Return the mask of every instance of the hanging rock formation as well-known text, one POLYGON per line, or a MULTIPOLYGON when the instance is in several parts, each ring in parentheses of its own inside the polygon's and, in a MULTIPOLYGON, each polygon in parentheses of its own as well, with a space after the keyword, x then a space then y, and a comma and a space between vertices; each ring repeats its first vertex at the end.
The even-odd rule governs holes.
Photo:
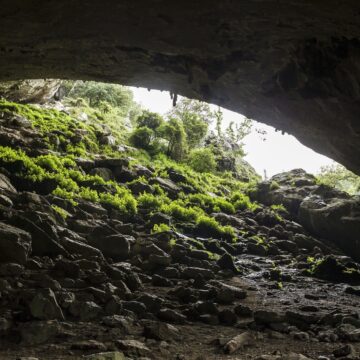
POLYGON ((357 0, 336 0, 305 2, 301 0, 224 1, 201 0, 187 4, 157 0, 89 2, 85 1, 25 1, 1 1, 0 14, 0 63, 1 69, 0 80, 35 78, 58 78, 91 79, 159 89, 215 103, 295 135, 304 144, 340 162, 355 172, 360 173, 360 122, 358 116, 360 109, 360 4, 357 0))

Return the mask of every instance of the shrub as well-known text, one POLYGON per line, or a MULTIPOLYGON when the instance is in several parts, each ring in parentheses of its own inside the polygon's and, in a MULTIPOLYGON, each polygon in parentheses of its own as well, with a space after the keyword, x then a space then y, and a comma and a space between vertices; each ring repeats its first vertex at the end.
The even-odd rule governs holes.
POLYGON ((215 171, 216 167, 216 162, 215 157, 213 153, 210 149, 204 148, 202 149, 196 149, 190 152, 189 157, 189 163, 192 168, 193 169, 198 172, 202 173, 206 172, 207 173, 211 173, 215 171))
POLYGON ((280 204, 274 204, 270 206, 271 210, 283 212, 287 212, 286 207, 285 209, 284 205, 280 204))
POLYGON ((166 151, 167 155, 176 161, 181 161, 183 158, 187 150, 187 144, 186 133, 183 126, 182 122, 175 118, 171 118, 159 128, 159 133, 161 137, 167 141, 167 149, 166 151))
POLYGON ((150 145, 153 138, 154 134, 153 130, 147 127, 139 127, 134 130, 131 134, 129 138, 129 142, 135 147, 145 149, 145 150, 150 149, 150 145))
POLYGON ((164 119, 157 113, 151 112, 146 110, 136 119, 139 128, 144 127, 146 127, 155 131, 164 123, 164 119))
POLYGON ((220 211, 221 211, 228 214, 234 214, 235 212, 235 208, 231 203, 226 200, 222 198, 215 198, 214 200, 214 204, 213 211, 219 212, 220 211))

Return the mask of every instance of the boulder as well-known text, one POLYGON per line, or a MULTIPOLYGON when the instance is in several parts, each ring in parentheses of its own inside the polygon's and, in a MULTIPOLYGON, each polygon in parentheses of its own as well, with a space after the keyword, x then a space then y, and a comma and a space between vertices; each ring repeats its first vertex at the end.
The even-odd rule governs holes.
POLYGON ((288 172, 281 173, 274 176, 268 181, 265 181, 259 184, 256 193, 256 200, 264 204, 269 206, 273 204, 281 204, 288 210, 290 214, 297 215, 302 200, 311 193, 311 191, 317 188, 315 176, 308 174, 303 169, 295 169, 288 172))
POLYGON ((60 244, 71 254, 79 254, 83 256, 84 257, 92 257, 92 256, 96 257, 103 258, 103 256, 102 252, 98 249, 87 244, 79 241, 70 239, 66 237, 60 239, 60 244))
POLYGON ((140 181, 135 181, 137 182, 131 183, 128 185, 130 189, 133 194, 138 195, 145 192, 148 193, 153 193, 154 191, 152 187, 148 184, 144 182, 140 181))
POLYGON ((23 323, 20 327, 20 333, 22 342, 26 345, 30 346, 42 344, 47 342, 61 332, 61 327, 57 320, 50 321, 41 321, 29 322, 23 323))
POLYGON ((157 184, 164 190, 168 193, 170 197, 173 196, 177 196, 177 195, 181 190, 181 188, 175 184, 172 180, 159 177, 155 177, 155 178, 150 179, 150 184, 157 184))
POLYGON ((130 253, 130 244, 135 242, 135 238, 129 235, 115 234, 116 235, 111 235, 103 237, 99 236, 100 237, 92 237, 89 241, 89 245, 98 249, 104 254, 104 256, 113 258, 117 260, 124 260, 128 258, 130 253))
POLYGON ((4 223, 0 223, 0 262, 17 262, 15 263, 25 264, 28 256, 31 251, 31 237, 29 233, 16 227, 4 223))
POLYGON ((28 102, 39 103, 44 103, 50 100, 55 94, 59 88, 61 84, 61 80, 57 79, 36 79, 32 80, 23 80, 9 81, 0 83, 0 96, 12 101, 30 103, 28 102))
POLYGON ((12 193, 16 193, 17 192, 15 188, 11 183, 7 176, 3 175, 5 174, 0 173, 0 190, 12 193))
POLYGON ((37 293, 31 302, 30 307, 31 315, 35 318, 42 320, 53 320, 58 319, 63 320, 64 316, 60 307, 57 302, 54 292, 50 289, 43 289, 37 293))
POLYGON ((106 181, 114 180, 114 176, 112 171, 108 168, 102 167, 99 167, 92 169, 90 172, 91 175, 95 175, 99 176, 106 181))
POLYGON ((17 215, 10 219, 11 223, 20 227, 30 233, 32 238, 32 255, 39 256, 55 256, 60 255, 67 256, 68 254, 66 250, 58 243, 56 236, 50 236, 49 232, 52 230, 52 226, 40 220, 36 223, 32 221, 28 218, 22 215, 17 215), (44 226, 44 229, 40 228, 44 226))
MULTIPOLYGON (((274 176, 268 181, 263 182, 259 184, 256 194, 256 199, 266 205, 277 204, 282 204, 288 211, 294 220, 298 222, 307 230, 312 234, 324 240, 328 240, 334 243, 348 255, 357 261, 360 260, 360 240, 358 236, 360 232, 360 196, 351 196, 343 192, 325 185, 318 185, 314 176, 301 169, 296 169, 291 171, 285 172, 274 176)), ((310 241, 306 241, 303 247, 309 248, 313 247, 310 241)), ((304 237, 300 238, 299 235, 295 241, 304 243, 304 237)))
POLYGON ((160 322, 152 321, 147 323, 144 327, 144 336, 147 338, 154 339, 160 341, 166 340, 165 341, 177 339, 177 341, 180 337, 180 331, 174 326, 166 323, 160 322))
POLYGON ((358 261, 360 260, 360 197, 354 197, 349 199, 345 198, 332 197, 328 198, 319 193, 306 197, 302 202, 299 211, 299 222, 310 232, 325 239, 331 240, 349 256, 358 261))
POLYGON ((151 352, 149 348, 143 343, 139 341, 135 340, 118 340, 117 342, 116 340, 116 345, 128 355, 136 357, 136 358, 150 356, 151 352))

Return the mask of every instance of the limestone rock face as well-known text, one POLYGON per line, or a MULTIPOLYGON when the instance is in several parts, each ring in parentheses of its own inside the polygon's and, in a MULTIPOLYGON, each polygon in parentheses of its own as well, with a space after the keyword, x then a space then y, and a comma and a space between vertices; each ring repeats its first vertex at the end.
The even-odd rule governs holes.
POLYGON ((24 103, 44 103, 51 99, 55 94, 59 88, 61 84, 61 80, 57 79, 39 79, 35 80, 30 80, 8 81, 0 83, 0 96, 12 101, 24 103))
POLYGON ((343 251, 356 260, 360 261, 360 241, 359 237, 360 231, 360 198, 355 198, 351 199, 327 198, 320 195, 311 195, 303 200, 300 206, 299 213, 299 222, 314 234, 331 240, 339 246, 343 251))
POLYGON ((317 185, 315 177, 301 169, 296 169, 291 171, 276 175, 269 180, 259 184, 258 188, 257 197, 258 201, 267 204, 282 204, 295 219, 310 232, 315 235, 333 242, 348 255, 356 260, 360 260, 360 240, 358 235, 360 232, 360 196, 351 196, 338 190, 322 185, 317 185))
POLYGON ((356 0, 339 1, 335 0, 306 2, 299 0, 226 1, 204 0, 189 3, 154 0, 93 2, 65 0, 57 3, 47 2, 13 0, 0 8, 0 45, 0 80, 51 78, 90 79, 165 90, 217 104, 295 135, 304 144, 334 159, 360 174, 360 127, 358 116, 360 109, 360 24, 359 20, 360 2, 356 0))

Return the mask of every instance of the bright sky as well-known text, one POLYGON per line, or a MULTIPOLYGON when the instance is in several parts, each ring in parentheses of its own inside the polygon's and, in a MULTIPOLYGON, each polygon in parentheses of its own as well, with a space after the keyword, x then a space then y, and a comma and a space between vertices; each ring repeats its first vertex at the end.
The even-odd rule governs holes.
MULTIPOLYGON (((333 160, 317 153, 301 144, 297 139, 292 136, 287 134, 283 135, 279 132, 275 132, 274 128, 254 121, 253 131, 244 139, 246 156, 245 160, 249 162, 262 177, 265 169, 268 177, 278 173, 296 168, 302 168, 308 172, 313 173, 317 173, 321 166, 332 164, 333 160), (265 141, 254 129, 266 130, 265 141)), ((152 111, 164 114, 170 110, 172 106, 172 102, 170 98, 169 92, 154 90, 149 91, 143 88, 132 88, 135 101, 143 105, 143 107, 152 111)), ((223 108, 224 120, 225 125, 232 121, 241 121, 243 116, 223 108)))

